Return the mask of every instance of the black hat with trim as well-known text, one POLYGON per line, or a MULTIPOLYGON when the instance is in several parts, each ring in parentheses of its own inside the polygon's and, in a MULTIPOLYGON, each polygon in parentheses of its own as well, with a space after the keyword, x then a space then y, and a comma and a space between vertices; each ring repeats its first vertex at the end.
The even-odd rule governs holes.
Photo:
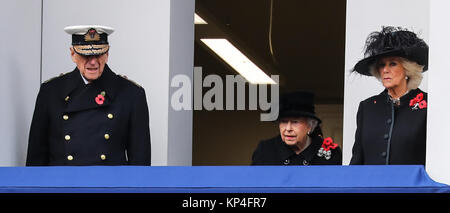
POLYGON ((72 43, 74 51, 79 54, 85 56, 91 56, 100 55, 106 53, 109 49, 108 36, 114 32, 113 28, 105 26, 93 25, 80 25, 76 26, 69 26, 64 28, 64 31, 72 35, 72 43))
POLYGON ((399 27, 386 26, 381 28, 383 29, 379 32, 372 32, 367 38, 365 46, 365 58, 361 60, 354 66, 353 70, 363 75, 372 76, 370 72, 370 66, 377 62, 377 60, 383 57, 395 56, 396 57, 402 57, 415 62, 420 65, 424 66, 423 71, 424 73, 428 68, 428 46, 423 39, 418 38, 415 33, 399 27))
POLYGON ((314 93, 303 91, 292 92, 283 94, 280 98, 279 112, 278 121, 284 118, 293 117, 307 117, 316 119, 321 124, 321 120, 317 117, 315 113, 314 98, 314 93))

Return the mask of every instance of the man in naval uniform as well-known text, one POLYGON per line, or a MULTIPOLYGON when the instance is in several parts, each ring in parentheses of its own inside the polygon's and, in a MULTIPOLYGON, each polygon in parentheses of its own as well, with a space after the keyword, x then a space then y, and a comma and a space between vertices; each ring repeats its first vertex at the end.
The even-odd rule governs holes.
POLYGON ((94 26, 71 26, 63 29, 72 36, 72 46, 70 50, 72 61, 76 64, 76 68, 71 72, 49 80, 42 84, 37 98, 30 131, 26 166, 115 165, 151 165, 151 151, 148 108, 144 89, 138 85, 114 73, 107 65, 109 48, 108 37, 114 30, 113 28, 93 25, 94 26))

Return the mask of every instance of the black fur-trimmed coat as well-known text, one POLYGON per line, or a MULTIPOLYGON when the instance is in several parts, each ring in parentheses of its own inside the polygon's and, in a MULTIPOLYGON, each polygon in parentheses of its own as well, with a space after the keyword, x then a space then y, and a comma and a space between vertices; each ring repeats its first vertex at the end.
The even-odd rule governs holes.
POLYGON ((311 144, 304 150, 301 153, 297 154, 284 142, 282 140, 280 135, 276 136, 276 137, 266 140, 261 141, 254 152, 252 158, 252 165, 321 165, 342 165, 342 152, 339 146, 332 149, 330 147, 330 158, 328 159, 324 156, 319 156, 319 151, 324 143, 324 139, 320 136, 316 136, 312 137, 311 144))

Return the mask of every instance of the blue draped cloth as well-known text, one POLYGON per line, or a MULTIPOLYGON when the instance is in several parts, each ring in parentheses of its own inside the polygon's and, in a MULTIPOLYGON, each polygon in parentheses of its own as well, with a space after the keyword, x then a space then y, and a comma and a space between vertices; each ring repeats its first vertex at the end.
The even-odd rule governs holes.
POLYGON ((0 167, 0 192, 29 193, 89 193, 93 192, 110 193, 318 193, 322 192, 329 193, 363 193, 418 192, 423 193, 450 192, 450 186, 435 182, 426 173, 423 166, 409 165, 395 166, 390 166, 196 166, 188 167, 172 166, 164 167, 154 166, 150 167, 138 166, 94 166, 72 167, 0 167))

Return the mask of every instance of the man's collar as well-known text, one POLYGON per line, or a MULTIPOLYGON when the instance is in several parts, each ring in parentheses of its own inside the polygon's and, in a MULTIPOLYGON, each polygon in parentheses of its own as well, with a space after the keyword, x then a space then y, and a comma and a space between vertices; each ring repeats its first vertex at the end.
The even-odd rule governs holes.
MULTIPOLYGON (((90 85, 95 87, 100 90, 105 91, 106 95, 113 99, 114 99, 116 93, 117 81, 117 77, 115 73, 106 65, 105 66, 102 75, 98 79, 91 82, 90 85)), ((81 85, 87 85, 87 81, 81 74, 78 68, 75 68, 71 73, 67 74, 67 76, 64 88, 61 92, 63 93, 60 95, 64 98, 68 96, 81 85)))
POLYGON ((106 63, 102 74, 98 79, 97 79, 91 82, 94 85, 100 89, 106 92, 106 95, 110 97, 112 99, 114 99, 116 93, 117 87, 117 83, 118 76, 111 70, 107 64, 106 63))
POLYGON ((80 76, 81 76, 83 81, 85 84, 86 85, 90 83, 81 73, 82 72, 79 72, 80 76))
POLYGON ((66 99, 64 98, 69 97, 70 99, 71 94, 78 88, 79 88, 83 85, 85 85, 82 78, 79 70, 77 69, 79 68, 75 68, 72 72, 69 73, 64 76, 64 85, 62 90, 61 91, 61 95, 62 99, 66 99))

